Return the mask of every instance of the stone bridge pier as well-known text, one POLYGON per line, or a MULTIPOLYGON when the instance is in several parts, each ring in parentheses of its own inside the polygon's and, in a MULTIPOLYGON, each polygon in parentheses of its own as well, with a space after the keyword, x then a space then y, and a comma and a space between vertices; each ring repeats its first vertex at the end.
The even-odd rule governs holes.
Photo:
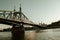
POLYGON ((23 24, 22 23, 19 25, 13 24, 12 31, 12 40, 25 40, 25 32, 23 24))

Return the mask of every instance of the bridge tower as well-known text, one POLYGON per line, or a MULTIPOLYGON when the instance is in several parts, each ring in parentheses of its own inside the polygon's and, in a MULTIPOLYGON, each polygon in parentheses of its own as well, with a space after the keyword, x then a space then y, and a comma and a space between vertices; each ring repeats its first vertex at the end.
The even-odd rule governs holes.
POLYGON ((19 11, 20 17, 20 21, 22 16, 21 4, 20 5, 19 11))
POLYGON ((15 8, 14 11, 14 15, 13 13, 14 20, 19 14, 19 18, 17 19, 20 19, 21 23, 17 24, 19 25, 13 24, 12 31, 12 39, 15 40, 26 40, 24 39, 25 35, 24 37, 25 33, 24 26, 23 27, 23 22, 21 21, 22 15, 21 4, 20 5, 19 12, 16 12, 15 8))

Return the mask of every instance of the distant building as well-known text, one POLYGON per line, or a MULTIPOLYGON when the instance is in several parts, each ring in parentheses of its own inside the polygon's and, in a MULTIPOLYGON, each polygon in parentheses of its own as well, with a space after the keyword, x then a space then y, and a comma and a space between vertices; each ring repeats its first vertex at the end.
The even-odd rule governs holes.
POLYGON ((48 25, 44 23, 39 23, 40 26, 45 27, 48 25))

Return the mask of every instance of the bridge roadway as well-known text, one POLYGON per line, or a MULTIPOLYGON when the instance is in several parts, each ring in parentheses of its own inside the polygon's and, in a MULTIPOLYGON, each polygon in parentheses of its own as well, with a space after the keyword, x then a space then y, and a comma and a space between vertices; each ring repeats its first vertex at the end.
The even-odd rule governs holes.
POLYGON ((36 24, 27 23, 21 22, 16 21, 7 19, 0 18, 0 23, 2 24, 13 25, 15 24, 18 25, 22 23, 24 25, 29 25, 37 27, 42 28, 42 27, 36 24))

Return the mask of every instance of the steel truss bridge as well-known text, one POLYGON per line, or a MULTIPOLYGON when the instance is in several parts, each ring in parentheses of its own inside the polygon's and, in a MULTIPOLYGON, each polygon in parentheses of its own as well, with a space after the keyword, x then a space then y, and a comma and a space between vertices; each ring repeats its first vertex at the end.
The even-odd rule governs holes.
POLYGON ((21 7, 20 5, 19 11, 16 11, 14 8, 14 11, 12 11, 0 10, 0 23, 5 24, 12 25, 16 24, 17 25, 23 24, 24 25, 29 25, 38 27, 42 28, 42 27, 36 24, 35 24, 31 21, 22 13, 21 7))
POLYGON ((19 11, 16 11, 14 8, 14 11, 12 11, 0 10, 0 23, 3 24, 11 25, 12 27, 11 34, 12 32, 12 40, 26 40, 24 38, 25 34, 24 25, 28 25, 40 28, 44 28, 40 26, 36 24, 35 24, 26 17, 22 12, 21 8, 21 6, 19 11))

